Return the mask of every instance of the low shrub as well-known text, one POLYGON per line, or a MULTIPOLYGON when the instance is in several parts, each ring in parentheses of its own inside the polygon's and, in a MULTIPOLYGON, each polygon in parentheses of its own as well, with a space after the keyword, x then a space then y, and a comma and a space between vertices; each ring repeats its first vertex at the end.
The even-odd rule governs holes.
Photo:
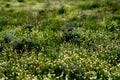
POLYGON ((13 41, 12 45, 13 49, 13 51, 16 51, 18 53, 22 53, 26 51, 29 51, 27 52, 34 50, 35 48, 36 51, 40 51, 41 50, 41 46, 40 43, 36 42, 38 41, 33 41, 29 38, 27 39, 23 39, 19 41, 13 41))
POLYGON ((63 33, 63 37, 64 41, 68 42, 68 41, 72 42, 76 42, 80 37, 80 35, 76 32, 70 31, 66 31, 63 33))

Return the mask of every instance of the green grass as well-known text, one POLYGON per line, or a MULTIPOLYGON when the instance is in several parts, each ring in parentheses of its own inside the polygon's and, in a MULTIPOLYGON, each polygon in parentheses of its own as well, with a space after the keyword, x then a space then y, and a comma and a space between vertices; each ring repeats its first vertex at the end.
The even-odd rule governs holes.
POLYGON ((79 1, 63 0, 57 0, 59 1, 53 0, 49 1, 45 0, 5 0, 1 0, 0 3, 0 79, 5 80, 22 80, 20 79, 27 80, 109 80, 120 80, 120 9, 119 0, 110 1, 108 0, 99 0, 99 3, 95 0, 88 0, 90 1, 83 0, 79 1))

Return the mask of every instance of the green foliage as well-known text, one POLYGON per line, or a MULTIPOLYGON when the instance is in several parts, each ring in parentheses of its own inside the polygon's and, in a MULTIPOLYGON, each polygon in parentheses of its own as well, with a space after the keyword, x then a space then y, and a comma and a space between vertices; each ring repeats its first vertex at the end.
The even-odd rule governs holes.
POLYGON ((101 7, 101 6, 98 2, 94 1, 85 1, 85 2, 81 4, 80 2, 78 5, 78 7, 84 10, 88 9, 92 9, 101 7))
POLYGON ((10 0, 0 0, 0 80, 58 80, 120 80, 120 19, 119 12, 120 14, 119 5, 119 0, 109 1, 102 0, 98 1, 94 0, 64 0, 60 1, 50 0, 10 0))
POLYGON ((106 24, 106 29, 112 32, 115 31, 120 31, 120 25, 119 21, 115 20, 111 20, 113 21, 107 21, 106 24))
POLYGON ((9 43, 16 38, 15 37, 12 33, 8 33, 6 34, 5 34, 3 38, 5 40, 3 40, 5 43, 9 43))
POLYGON ((67 41, 65 42, 69 41, 73 42, 77 42, 77 41, 80 37, 78 33, 70 31, 65 31, 63 34, 63 40, 67 41))
POLYGON ((5 7, 9 8, 11 6, 8 2, 5 6, 5 7))
POLYGON ((8 20, 7 17, 0 17, 0 25, 1 27, 7 25, 8 24, 8 20))
POLYGON ((63 5, 58 11, 58 14, 64 14, 66 11, 63 5))
POLYGON ((26 0, 18 0, 18 2, 24 2, 26 0))
POLYGON ((29 39, 22 39, 21 41, 17 41, 13 42, 12 46, 14 51, 17 51, 17 53, 23 53, 26 49, 28 52, 34 49, 38 51, 42 49, 41 48, 40 43, 39 43, 36 41, 32 41, 32 40, 28 38, 29 39))

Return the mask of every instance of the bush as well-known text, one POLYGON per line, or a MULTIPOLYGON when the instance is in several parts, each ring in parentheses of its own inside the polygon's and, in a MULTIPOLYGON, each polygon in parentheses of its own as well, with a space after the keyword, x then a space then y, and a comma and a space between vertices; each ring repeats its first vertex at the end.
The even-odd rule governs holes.
POLYGON ((80 37, 80 35, 78 33, 70 31, 66 31, 63 33, 63 37, 64 41, 68 42, 68 41, 72 42, 76 42, 80 37))
POLYGON ((26 51, 29 51, 27 52, 34 50, 34 49, 39 52, 41 50, 41 46, 40 43, 36 42, 38 41, 33 41, 29 38, 27 39, 23 39, 19 41, 13 41, 12 45, 13 49, 13 51, 16 51, 18 53, 22 53, 26 51))

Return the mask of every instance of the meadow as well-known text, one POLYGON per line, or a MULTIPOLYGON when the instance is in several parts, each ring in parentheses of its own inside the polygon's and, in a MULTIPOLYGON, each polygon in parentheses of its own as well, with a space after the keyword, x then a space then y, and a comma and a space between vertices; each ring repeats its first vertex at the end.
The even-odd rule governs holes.
POLYGON ((98 0, 100 1, 94 0, 0 0, 0 80, 120 80, 120 0, 98 0))

